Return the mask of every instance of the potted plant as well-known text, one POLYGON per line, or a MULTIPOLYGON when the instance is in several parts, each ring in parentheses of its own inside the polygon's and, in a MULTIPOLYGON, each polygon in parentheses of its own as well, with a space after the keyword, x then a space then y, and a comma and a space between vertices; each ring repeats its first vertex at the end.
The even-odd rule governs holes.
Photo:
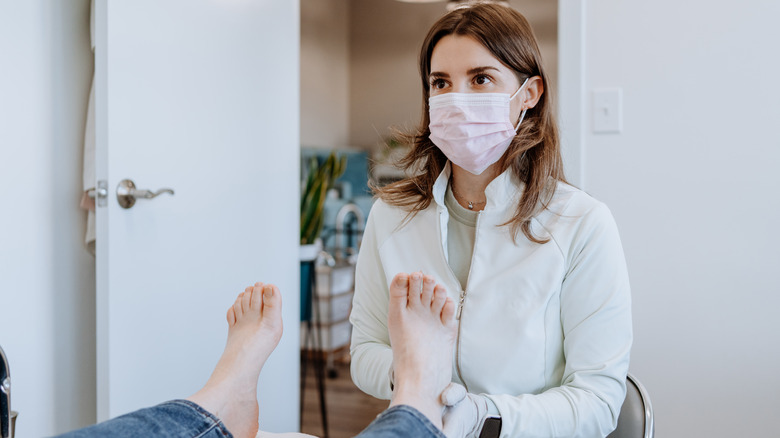
POLYGON ((339 157, 332 151, 321 165, 316 157, 312 157, 309 162, 308 173, 305 183, 302 189, 301 202, 300 231, 300 243, 302 247, 314 245, 322 232, 324 205, 328 190, 332 188, 336 180, 344 173, 346 166, 346 157, 339 157))
POLYGON ((322 231, 324 218, 324 205, 328 190, 332 188, 336 180, 344 173, 346 166, 346 156, 339 157, 332 151, 321 165, 317 157, 312 157, 309 162, 306 179, 302 189, 301 200, 300 233, 301 291, 301 320, 307 320, 310 316, 310 310, 309 306, 314 262, 323 248, 319 237, 322 231))

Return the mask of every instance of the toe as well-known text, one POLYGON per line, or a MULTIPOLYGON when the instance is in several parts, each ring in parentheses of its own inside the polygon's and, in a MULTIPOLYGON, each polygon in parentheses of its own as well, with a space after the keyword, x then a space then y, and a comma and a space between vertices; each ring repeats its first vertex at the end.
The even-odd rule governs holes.
POLYGON ((236 322, 236 318, 234 310, 232 306, 228 309, 226 317, 229 327, 232 327, 236 322))
POLYGON ((390 295, 399 297, 403 296, 405 299, 408 293, 409 281, 409 275, 405 273, 398 273, 393 279, 390 285, 390 295))
POLYGON ((405 308, 407 304, 407 300, 409 285, 409 275, 405 273, 398 273, 393 279, 390 285, 389 291, 390 299, 390 306, 394 308, 405 308))
POLYGON ((243 310, 241 305, 243 298, 243 296, 246 294, 243 292, 239 294, 233 306, 234 311, 234 315, 236 319, 240 319, 243 315, 243 310))
POLYGON ((253 287, 250 293, 250 297, 249 308, 256 312, 262 308, 262 299, 263 289, 262 285, 253 287))
POLYGON ((410 282, 408 290, 408 305, 413 306, 419 306, 421 302, 421 296, 423 281, 423 277, 421 272, 414 272, 410 278, 410 282))
POLYGON ((272 327, 277 334, 277 342, 280 335, 281 337, 282 325, 282 318, 281 314, 282 308, 282 300, 280 291, 275 285, 269 284, 265 284, 262 289, 262 324, 272 327))
POLYGON ((252 288, 250 287, 249 286, 248 290, 243 293, 242 294, 241 302, 240 304, 244 314, 248 313, 250 310, 250 304, 252 293, 252 288))
POLYGON ((262 289, 262 293, 263 311, 264 315, 273 313, 274 314, 278 314, 281 310, 281 294, 278 288, 274 285, 270 284, 265 284, 262 289))
POLYGON ((441 320, 444 325, 449 326, 454 326, 455 322, 454 317, 456 309, 455 301, 451 298, 447 297, 443 308, 441 314, 441 320))
POLYGON ((440 314, 442 311, 447 299, 447 293, 445 288, 440 285, 436 285, 433 291, 433 300, 431 306, 431 311, 435 314, 440 314))
POLYGON ((434 288, 436 285, 434 278, 426 275, 427 276, 423 276, 421 298, 421 303, 426 307, 431 306, 434 294, 434 288))

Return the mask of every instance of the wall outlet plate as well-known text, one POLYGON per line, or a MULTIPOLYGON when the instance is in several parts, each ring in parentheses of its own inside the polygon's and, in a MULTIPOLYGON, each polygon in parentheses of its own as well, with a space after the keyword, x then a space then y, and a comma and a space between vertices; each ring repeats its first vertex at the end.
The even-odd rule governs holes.
POLYGON ((604 88, 602 89, 594 89, 592 102, 593 104, 592 110, 593 116, 593 133, 618 133, 622 132, 622 89, 618 88, 604 88))

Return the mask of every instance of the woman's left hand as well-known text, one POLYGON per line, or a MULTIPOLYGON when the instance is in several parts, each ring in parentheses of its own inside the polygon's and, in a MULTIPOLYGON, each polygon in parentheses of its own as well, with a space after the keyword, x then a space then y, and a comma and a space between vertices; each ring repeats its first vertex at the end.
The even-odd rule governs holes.
POLYGON ((449 438, 478 438, 488 413, 488 399, 484 396, 468 393, 462 385, 452 383, 441 393, 441 399, 445 406, 444 414, 442 419, 443 425, 443 432, 449 438))

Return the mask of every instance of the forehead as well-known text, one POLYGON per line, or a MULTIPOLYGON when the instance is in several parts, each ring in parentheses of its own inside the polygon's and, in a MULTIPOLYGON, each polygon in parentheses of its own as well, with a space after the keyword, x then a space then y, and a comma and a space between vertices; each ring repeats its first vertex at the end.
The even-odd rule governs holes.
POLYGON ((431 72, 439 72, 456 73, 468 70, 477 66, 492 66, 509 72, 510 70, 497 59, 489 50, 473 37, 465 35, 447 35, 439 40, 432 51, 431 58, 431 72))

